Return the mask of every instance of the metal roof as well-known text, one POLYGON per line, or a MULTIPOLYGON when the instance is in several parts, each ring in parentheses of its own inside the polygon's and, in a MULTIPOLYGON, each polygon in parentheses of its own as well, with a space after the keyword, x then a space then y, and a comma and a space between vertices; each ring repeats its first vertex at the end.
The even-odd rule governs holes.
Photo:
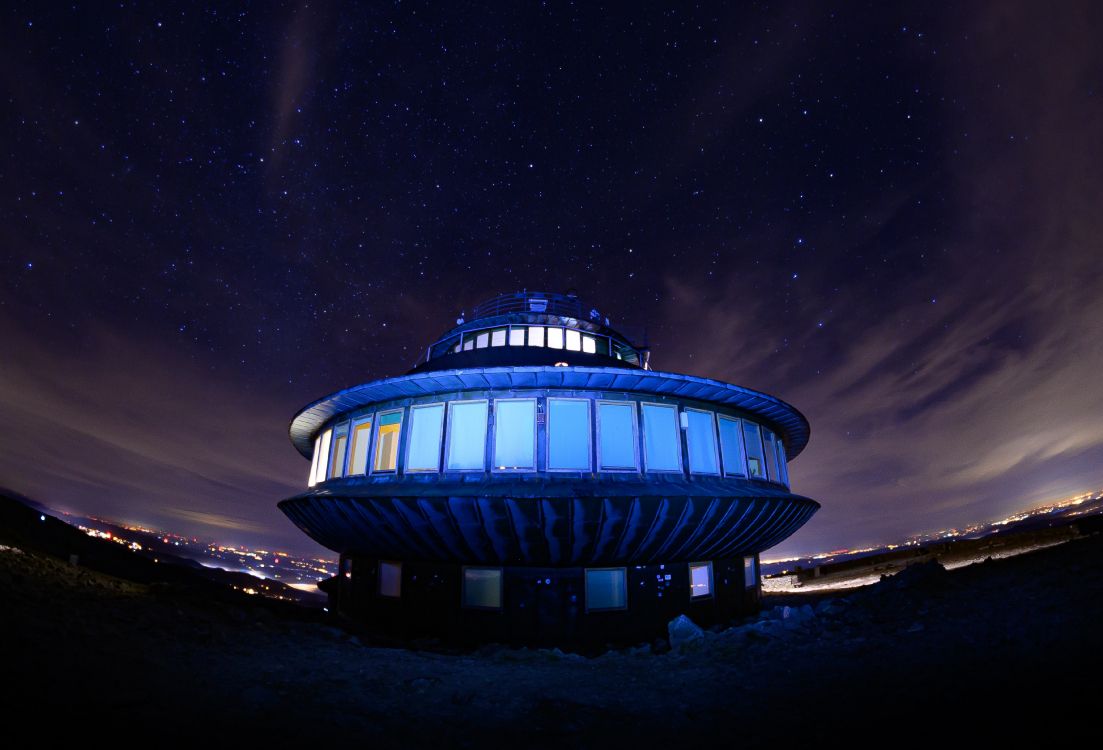
POLYGON ((733 407, 763 418, 780 429, 789 460, 797 457, 807 444, 811 430, 807 419, 795 408, 775 397, 732 384, 685 374, 607 367, 508 366, 421 372, 379 380, 338 391, 303 408, 291 421, 289 431, 291 441, 301 454, 308 458, 312 456, 314 435, 333 417, 373 403, 469 390, 530 388, 534 389, 555 388, 586 390, 609 390, 690 398, 733 407))

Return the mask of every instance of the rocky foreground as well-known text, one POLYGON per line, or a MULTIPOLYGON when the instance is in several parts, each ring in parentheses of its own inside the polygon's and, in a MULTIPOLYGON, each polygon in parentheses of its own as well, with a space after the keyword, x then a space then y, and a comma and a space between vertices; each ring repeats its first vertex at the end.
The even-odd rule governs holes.
POLYGON ((767 599, 763 616, 718 632, 700 632, 688 622, 676 627, 672 645, 653 644, 587 658, 552 650, 517 650, 493 647, 462 653, 375 647, 336 627, 246 603, 236 604, 173 585, 133 583, 94 572, 10 543, 0 547, 0 644, 6 697, 1 708, 8 731, 31 727, 43 741, 59 733, 178 742, 243 736, 260 741, 352 740, 366 747, 477 747, 507 744, 523 747, 691 746, 718 737, 725 747, 776 747, 786 743, 937 745, 1022 739, 1041 731, 1051 744, 1097 729, 1099 635, 1103 626, 1103 536, 1096 535, 1044 550, 948 572, 933 562, 841 597, 767 599))

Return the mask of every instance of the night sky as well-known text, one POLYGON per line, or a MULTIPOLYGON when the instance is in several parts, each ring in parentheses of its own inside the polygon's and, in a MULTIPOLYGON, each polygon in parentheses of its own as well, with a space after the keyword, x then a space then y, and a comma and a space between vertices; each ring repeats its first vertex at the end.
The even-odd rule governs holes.
POLYGON ((575 289, 618 323, 648 328, 655 368, 712 377, 772 393, 799 408, 813 425, 809 448, 790 466, 795 491, 820 500, 823 510, 772 554, 808 552, 876 542, 982 520, 1103 484, 1103 2, 1077 3, 793 3, 745 6, 410 3, 359 7, 331 4, 168 5, 11 3, 0 14, 0 484, 57 507, 248 545, 317 550, 276 508, 276 501, 305 489, 308 464, 287 441, 287 421, 305 404, 341 388, 404 372, 462 309, 502 292, 575 289))

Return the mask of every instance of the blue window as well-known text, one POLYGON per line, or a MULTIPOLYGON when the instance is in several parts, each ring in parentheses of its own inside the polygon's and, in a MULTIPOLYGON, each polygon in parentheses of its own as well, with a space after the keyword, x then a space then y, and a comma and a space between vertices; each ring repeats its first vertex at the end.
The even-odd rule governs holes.
POLYGON ((500 609, 502 605, 502 585, 503 577, 501 568, 463 567, 463 583, 462 600, 465 607, 485 609, 500 609))
POLYGON ((719 474, 719 465, 713 413, 691 409, 686 409, 687 421, 687 439, 690 473, 719 474))
POLYGON ((315 484, 325 481, 328 470, 331 441, 333 430, 331 429, 322 433, 318 447, 317 456, 318 462, 314 479, 315 484))
POLYGON ((627 608, 627 593, 626 568, 598 568, 585 570, 585 598, 587 611, 622 610, 627 608))
POLYGON ((744 560, 744 572, 745 588, 754 588, 758 583, 756 567, 756 561, 754 557, 746 557, 744 560))
POLYGON ((681 471, 681 450, 676 407, 666 405, 641 403, 643 418, 645 466, 648 471, 681 471))
POLYGON ((766 461, 768 472, 768 478, 774 481, 781 482, 777 462, 777 457, 775 436, 771 431, 763 429, 763 437, 766 461))
POLYGON ((718 419, 721 449, 724 473, 728 475, 746 476, 746 467, 743 448, 743 441, 740 423, 738 419, 720 415, 718 419))
POLYGON ((787 464, 787 459, 784 445, 780 436, 776 441, 777 458, 779 469, 780 481, 787 486, 789 486, 789 478, 787 464))
POLYGON ((506 471, 531 471, 536 469, 536 399, 496 399, 495 404, 494 469, 506 471))
POLYGON ((484 467, 487 423, 487 400, 474 400, 472 401, 454 401, 449 404, 449 418, 446 466, 447 470, 473 470, 482 471, 484 467))
POLYGON ((601 470, 629 470, 634 471, 638 469, 638 446, 636 430, 635 402, 609 402, 599 401, 597 405, 598 413, 598 444, 599 466, 601 470))
POLYGON ((410 422, 405 471, 410 472, 428 471, 435 472, 439 469, 444 410, 444 403, 411 407, 410 422))
POLYGON ((690 594, 691 599, 706 597, 712 596, 712 566, 711 562, 702 562, 689 564, 690 594))
POLYGON ((743 428, 749 476, 753 478, 766 478, 766 472, 759 427, 758 425, 747 421, 743 421, 743 428))
POLYGON ((344 477, 345 473, 345 461, 349 427, 349 423, 347 422, 335 428, 332 440, 332 446, 328 479, 344 477))
POLYGON ((591 447, 590 437, 591 431, 589 410, 590 400, 583 399, 549 398, 547 424, 548 470, 589 471, 591 467, 590 459, 591 447))
POLYGON ((401 562, 380 561, 379 566, 379 595, 396 598, 401 597, 401 574, 402 566, 401 562))

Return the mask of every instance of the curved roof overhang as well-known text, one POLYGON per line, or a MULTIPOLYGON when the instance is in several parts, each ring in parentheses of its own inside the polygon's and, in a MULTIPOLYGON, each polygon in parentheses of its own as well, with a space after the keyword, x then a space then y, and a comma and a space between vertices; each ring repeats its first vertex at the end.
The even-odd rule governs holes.
POLYGON ((688 398, 729 406, 763 418, 779 429, 790 461, 807 446, 810 430, 808 420, 794 407, 770 395, 720 381, 677 373, 608 367, 510 366, 421 372, 379 380, 338 391, 303 408, 290 422, 289 436, 296 449, 308 459, 312 456, 314 435, 333 417, 373 403, 467 390, 531 388, 536 389, 550 388, 610 390, 688 398))

